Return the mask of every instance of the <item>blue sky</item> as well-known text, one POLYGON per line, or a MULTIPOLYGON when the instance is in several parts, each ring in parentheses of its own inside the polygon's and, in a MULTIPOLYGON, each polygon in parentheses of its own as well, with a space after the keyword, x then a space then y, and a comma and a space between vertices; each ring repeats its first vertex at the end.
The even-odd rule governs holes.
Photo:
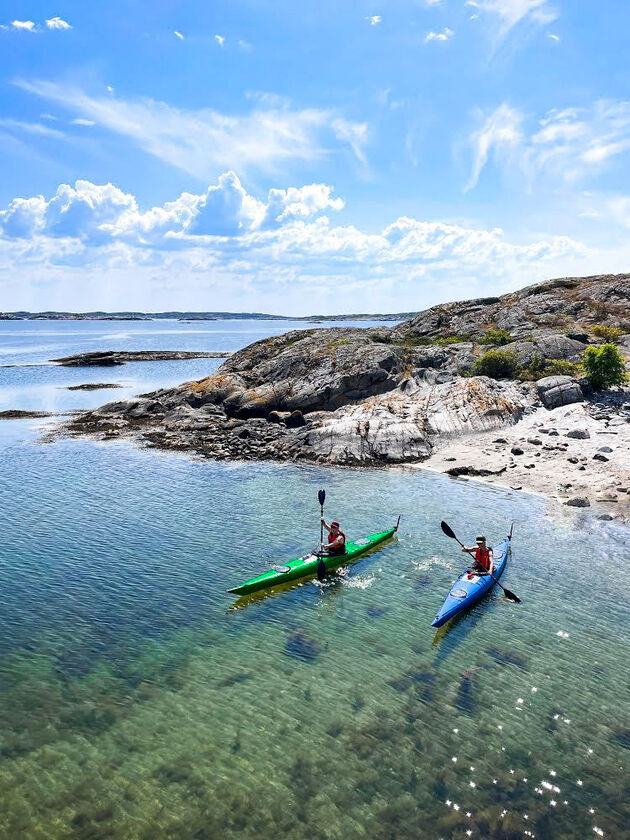
POLYGON ((283 2, 112 2, 104 4, 4 0, 0 20, 0 279, 3 309, 242 309, 292 314, 416 310, 443 300, 498 293, 552 276, 630 271, 630 65, 627 60, 630 5, 619 0, 598 4, 588 0, 428 0, 283 2))

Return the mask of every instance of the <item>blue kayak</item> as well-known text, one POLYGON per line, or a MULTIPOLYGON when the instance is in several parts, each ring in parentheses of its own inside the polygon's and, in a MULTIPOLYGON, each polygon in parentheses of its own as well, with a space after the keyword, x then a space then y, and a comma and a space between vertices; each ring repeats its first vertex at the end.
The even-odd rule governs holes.
MULTIPOLYGON (((488 575, 473 575, 469 580, 468 573, 464 572, 454 583, 451 589, 431 626, 440 627, 455 616, 468 609, 486 595, 495 585, 495 581, 488 575)), ((507 538, 493 548, 494 560, 493 576, 499 580, 505 569, 510 551, 510 538, 507 538)))

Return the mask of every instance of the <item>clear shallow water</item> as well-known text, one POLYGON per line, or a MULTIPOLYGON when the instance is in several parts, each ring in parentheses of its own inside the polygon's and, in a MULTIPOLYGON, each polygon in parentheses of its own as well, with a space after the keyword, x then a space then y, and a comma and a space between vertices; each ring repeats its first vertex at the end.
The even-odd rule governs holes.
POLYGON ((368 471, 204 462, 114 445, 69 441, 41 445, 29 422, 0 423, 0 486, 4 524, 0 558, 0 836, 8 838, 437 838, 555 838, 628 837, 628 663, 627 532, 531 498, 415 470, 368 471), (340 518, 351 538, 388 526, 402 512, 401 536, 323 586, 312 582, 236 606, 225 589, 279 559, 291 558, 314 544, 318 535, 317 488, 328 489, 328 513, 340 518), (494 593, 461 621, 436 633, 428 626, 461 566, 461 553, 438 530, 443 517, 467 540, 481 528, 496 542, 516 519, 513 559, 503 581, 524 600, 518 607, 494 593))

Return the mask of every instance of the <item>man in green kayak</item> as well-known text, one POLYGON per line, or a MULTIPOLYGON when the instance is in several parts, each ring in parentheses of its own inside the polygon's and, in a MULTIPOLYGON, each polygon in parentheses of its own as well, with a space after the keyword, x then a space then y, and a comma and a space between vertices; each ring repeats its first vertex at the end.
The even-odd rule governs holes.
POLYGON ((322 545, 322 549, 329 555, 341 555, 346 553, 346 534, 340 530, 339 522, 335 521, 331 522, 330 527, 326 522, 323 516, 321 522, 322 526, 328 531, 328 539, 327 546, 322 545))
POLYGON ((474 559, 473 565, 469 571, 469 579, 475 574, 480 575, 486 575, 492 571, 493 565, 493 553, 492 548, 488 548, 485 536, 480 535, 476 537, 476 546, 472 547, 462 547, 462 551, 470 554, 474 559))

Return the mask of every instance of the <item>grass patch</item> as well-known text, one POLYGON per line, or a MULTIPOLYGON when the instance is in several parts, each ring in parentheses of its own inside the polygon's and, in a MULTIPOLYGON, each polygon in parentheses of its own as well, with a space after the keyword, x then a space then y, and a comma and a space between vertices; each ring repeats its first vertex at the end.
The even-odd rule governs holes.
POLYGON ((591 328, 592 334, 599 338, 601 338, 604 342, 616 344, 624 333, 623 330, 618 327, 602 325, 596 325, 591 328))

